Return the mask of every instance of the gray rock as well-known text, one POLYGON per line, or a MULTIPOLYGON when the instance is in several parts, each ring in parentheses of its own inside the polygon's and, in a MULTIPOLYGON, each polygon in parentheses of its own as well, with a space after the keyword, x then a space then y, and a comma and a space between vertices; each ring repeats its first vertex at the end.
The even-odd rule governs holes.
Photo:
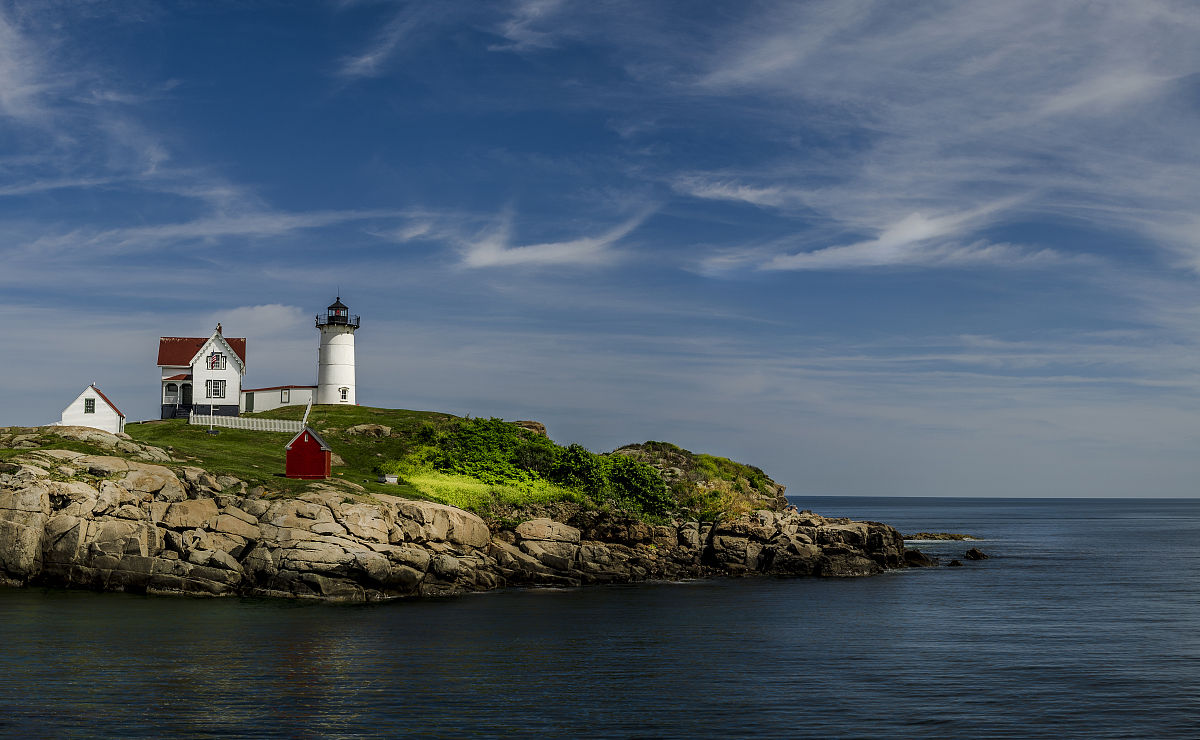
MULTIPOLYGON (((260 537, 261 533, 256 521, 252 523, 247 523, 244 518, 240 518, 228 513, 221 513, 212 524, 212 531, 252 539, 260 537)), ((226 512, 238 510, 226 508, 226 512)))
POLYGON ((558 571, 570 571, 579 553, 579 546, 566 542, 527 540, 520 543, 520 549, 546 566, 558 571))
POLYGON ((382 543, 387 543, 389 539, 390 524, 384 516, 380 507, 363 504, 339 505, 334 512, 341 525, 351 534, 361 539, 382 543))
POLYGON ((392 428, 388 426, 379 424, 360 424, 346 428, 345 433, 353 435, 358 435, 372 437, 386 437, 391 434, 392 428))
POLYGON ((523 540, 579 543, 581 534, 580 530, 565 524, 560 523, 547 518, 540 518, 521 523, 515 529, 515 533, 523 540))
POLYGON ((216 503, 211 499, 195 499, 172 503, 166 511, 161 520, 164 526, 175 529, 183 529, 204 527, 217 521, 219 514, 216 503))
POLYGON ((440 554, 430 559, 429 571, 444 580, 452 580, 460 573, 460 565, 459 560, 452 556, 447 554, 440 554))
MULTIPOLYGON (((212 551, 207 563, 209 565, 240 573, 243 573, 243 568, 231 554, 222 550, 212 551)), ((207 564, 205 563, 198 563, 201 565, 207 564)))

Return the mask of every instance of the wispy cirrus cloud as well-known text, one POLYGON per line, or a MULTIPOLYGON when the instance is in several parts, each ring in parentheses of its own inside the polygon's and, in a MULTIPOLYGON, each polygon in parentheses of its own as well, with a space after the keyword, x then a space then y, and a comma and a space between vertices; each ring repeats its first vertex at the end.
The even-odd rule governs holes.
MULTIPOLYGON (((1200 16, 1182 4, 1153 0, 1137 4, 950 3, 916 8, 863 0, 859 2, 775 3, 747 8, 714 43, 700 44, 685 32, 675 36, 650 23, 625 50, 631 75, 689 108, 726 101, 742 112, 744 129, 770 143, 769 154, 714 168, 664 172, 663 179, 681 196, 756 206, 795 221, 815 256, 780 254, 769 257, 775 264, 839 270, 876 265, 888 252, 889 236, 922 224, 914 214, 963 213, 981 202, 1013 199, 1011 206, 961 229, 956 238, 964 245, 990 242, 980 230, 1022 223, 1030 217, 1128 233, 1131 239, 1161 247, 1184 268, 1200 264, 1200 242, 1179 238, 1195 209, 1191 194, 1200 189, 1200 157, 1189 143, 1193 127, 1200 52, 1192 40, 1200 29, 1200 16), (877 244, 839 244, 845 233, 876 233, 884 239, 877 244), (812 239, 814 222, 829 241, 812 239)), ((926 264, 946 264, 934 251, 896 248, 890 254, 926 264)), ((714 245, 714 260, 726 259, 738 247, 714 245)), ((977 249, 952 252, 985 263, 977 249)), ((674 121, 658 111, 665 127, 674 121)))
POLYGON ((491 45, 490 49, 496 51, 520 51, 551 48, 557 45, 555 27, 547 22, 553 20, 557 13, 563 6, 563 0, 516 0, 510 10, 510 15, 502 20, 495 26, 496 32, 505 39, 505 43, 491 45))
POLYGON ((780 208, 792 203, 797 203, 803 200, 783 185, 753 186, 733 179, 709 176, 682 175, 675 178, 671 185, 676 192, 701 199, 731 201, 766 207, 780 208))
POLYGON ((595 266, 611 263, 619 256, 613 246, 637 228, 651 215, 652 211, 647 210, 596 236, 584 237, 561 241, 520 245, 513 246, 513 215, 506 212, 498 224, 477 238, 463 244, 461 264, 465 267, 480 268, 526 266, 595 266))
POLYGON ((891 266, 955 266, 991 264, 1006 265, 1055 262, 1061 257, 1052 249, 1027 250, 1014 245, 962 240, 979 227, 1013 205, 1010 199, 962 212, 933 216, 915 212, 907 215, 882 229, 876 237, 850 244, 825 247, 815 250, 775 256, 759 264, 759 270, 843 269, 891 266))
POLYGON ((77 251, 83 251, 91 255, 98 253, 108 254, 162 248, 164 244, 177 245, 203 240, 235 238, 260 239, 280 237, 301 231, 354 222, 401 219, 406 215, 405 211, 383 209, 375 210, 319 211, 296 213, 276 211, 259 211, 240 213, 219 213, 182 221, 98 230, 75 229, 64 233, 42 236, 19 247, 24 254, 48 254, 77 251))
POLYGON ((74 178, 57 178, 42 180, 36 180, 23 183, 0 186, 0 197, 21 196, 64 189, 87 188, 110 185, 118 181, 118 178, 110 177, 78 177, 74 178))
POLYGON ((0 115, 24 121, 40 117, 44 114, 45 109, 41 99, 47 89, 52 86, 52 81, 48 78, 38 49, 26 39, 0 7, 0 115))
POLYGON ((376 77, 385 73, 390 62, 407 47, 419 43, 424 34, 443 23, 457 12, 452 4, 430 3, 412 3, 404 6, 393 15, 366 44, 365 48, 342 58, 336 71, 341 78, 356 79, 376 77))

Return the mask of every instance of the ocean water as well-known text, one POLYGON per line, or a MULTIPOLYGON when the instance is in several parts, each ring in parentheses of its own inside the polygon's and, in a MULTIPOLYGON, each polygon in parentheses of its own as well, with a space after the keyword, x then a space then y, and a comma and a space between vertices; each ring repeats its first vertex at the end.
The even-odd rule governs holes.
POLYGON ((824 580, 741 579, 558 590, 528 590, 362 606, 335 606, 252 600, 193 600, 38 589, 0 589, 0 735, 19 737, 464 737, 1195 738, 1200 736, 1200 501, 794 498, 802 509, 888 522, 904 531, 953 531, 977 534, 984 542, 923 544, 925 551, 949 559, 975 544, 993 558, 956 568, 908 570, 866 579, 824 580))

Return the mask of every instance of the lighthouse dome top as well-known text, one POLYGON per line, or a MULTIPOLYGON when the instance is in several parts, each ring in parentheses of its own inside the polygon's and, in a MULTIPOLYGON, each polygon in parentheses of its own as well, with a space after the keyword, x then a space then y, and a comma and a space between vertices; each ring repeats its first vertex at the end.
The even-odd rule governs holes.
POLYGON ((357 328, 359 324, 359 316, 350 316, 348 307, 340 301, 340 296, 338 296, 333 304, 328 306, 326 315, 322 316, 318 315, 316 321, 316 326, 338 326, 336 325, 348 326, 357 328))

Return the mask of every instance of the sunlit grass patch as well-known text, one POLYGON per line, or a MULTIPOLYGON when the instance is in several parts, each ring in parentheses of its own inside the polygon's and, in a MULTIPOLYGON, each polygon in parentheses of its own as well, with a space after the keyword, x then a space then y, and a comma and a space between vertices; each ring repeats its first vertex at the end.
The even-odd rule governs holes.
POLYGON ((576 491, 544 481, 534 481, 519 484, 485 483, 471 476, 446 473, 428 469, 403 472, 401 478, 423 496, 433 501, 468 510, 480 512, 490 510, 494 505, 525 506, 551 503, 559 501, 583 501, 585 497, 576 491))

